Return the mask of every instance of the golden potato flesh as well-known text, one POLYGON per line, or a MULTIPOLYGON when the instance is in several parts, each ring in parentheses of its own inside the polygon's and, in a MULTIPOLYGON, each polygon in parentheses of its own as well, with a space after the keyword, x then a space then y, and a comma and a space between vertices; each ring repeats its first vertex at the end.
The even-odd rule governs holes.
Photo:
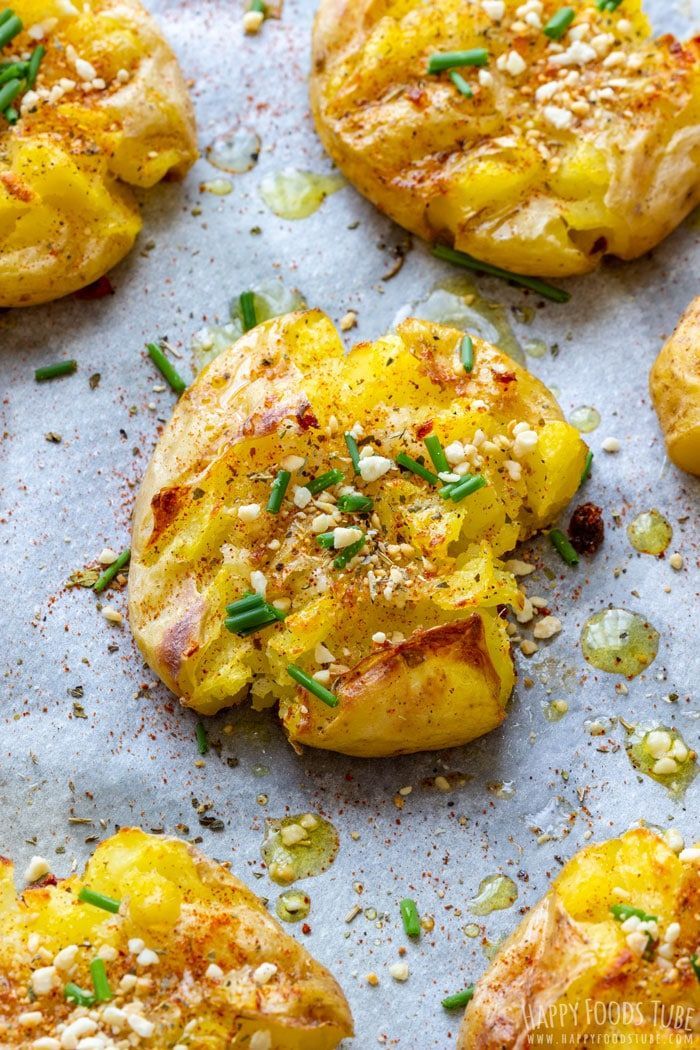
POLYGON ((689 305, 677 328, 659 354, 650 374, 650 391, 665 439, 670 459, 680 468, 692 474, 700 475, 700 296, 689 305))
POLYGON ((504 945, 478 985, 460 1031, 458 1050, 506 1050, 548 1045, 553 1047, 612 1045, 700 1048, 700 849, 688 849, 676 855, 661 837, 646 829, 635 829, 616 839, 584 848, 567 864, 547 894, 504 945))
POLYGON ((574 20, 558 39, 551 39, 543 30, 563 5, 557 0, 432 0, 322 0, 314 29, 311 99, 318 132, 332 158, 362 193, 398 223, 428 240, 445 242, 488 262, 522 274, 564 276, 591 271, 607 253, 629 259, 645 253, 671 232, 700 200, 700 47, 696 38, 683 46, 668 35, 654 41, 638 0, 627 0, 614 11, 599 11, 595 0, 573 4, 574 20), (430 74, 427 67, 433 55, 483 48, 483 66, 457 68, 473 95, 466 97, 450 77, 451 70, 430 74))
POLYGON ((179 840, 149 835, 137 829, 123 829, 98 847, 82 875, 56 882, 52 877, 16 896, 11 862, 3 860, 0 870, 0 1044, 5 1048, 76 1048, 82 1039, 104 1037, 99 1046, 117 1048, 137 1046, 156 1050, 183 1045, 193 1050, 244 1047, 248 1050, 331 1050, 354 1029, 349 1007, 336 981, 269 914, 259 899, 226 869, 179 840), (79 898, 84 889, 111 899, 113 912, 79 898), (106 989, 94 977, 95 965, 103 971, 106 989))
POLYGON ((523 602, 514 578, 501 559, 518 541, 555 519, 577 488, 587 452, 577 432, 564 421, 553 397, 540 382, 489 344, 474 339, 474 370, 468 374, 460 360, 462 332, 412 319, 376 343, 359 344, 346 356, 338 334, 323 313, 289 314, 257 327, 212 362, 180 400, 150 462, 135 508, 129 587, 131 628, 148 662, 184 703, 207 715, 243 701, 250 691, 256 705, 278 703, 290 740, 355 755, 386 755, 458 745, 500 725, 513 683, 513 669, 501 606, 523 602), (460 482, 474 476, 478 490, 458 501, 447 498, 436 475, 433 484, 395 463, 404 454, 434 470, 423 439, 440 441, 460 482), (243 638, 225 627, 226 607, 255 590, 285 614, 285 618, 243 638), (339 701, 329 707, 290 677, 289 665, 300 667, 339 701), (291 478, 278 514, 266 511, 274 480, 283 469, 291 478), (360 456, 356 474, 344 434, 354 434, 360 456), (339 471, 322 491, 314 483, 329 471, 339 471))
POLYGON ((168 175, 183 176, 196 157, 194 121, 188 95, 175 57, 138 0, 89 0, 76 6, 69 0, 17 0, 13 7, 24 28, 1 52, 2 61, 27 59, 38 45, 46 49, 34 87, 21 93, 15 103, 20 119, 12 126, 0 115, 0 307, 20 306, 55 299, 95 281, 129 252, 142 224, 133 187, 150 187, 168 175))

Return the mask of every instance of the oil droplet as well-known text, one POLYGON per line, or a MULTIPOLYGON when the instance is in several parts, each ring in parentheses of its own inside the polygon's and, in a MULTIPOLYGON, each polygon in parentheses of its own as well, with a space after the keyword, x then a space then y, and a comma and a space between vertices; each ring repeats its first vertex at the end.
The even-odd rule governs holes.
POLYGON ((547 345, 542 339, 534 339, 523 344, 523 350, 528 357, 539 359, 543 358, 547 352, 547 345))
POLYGON ((345 185, 345 180, 340 176, 321 175, 289 167, 282 171, 266 175, 260 184, 260 193, 264 201, 273 213, 282 218, 291 220, 305 218, 316 212, 326 198, 340 189, 345 185))
POLYGON ((480 295, 476 288, 467 278, 456 277, 435 288, 426 299, 409 303, 400 309, 394 319, 394 327, 410 316, 454 327, 462 331, 467 331, 495 345, 520 364, 524 364, 524 355, 508 319, 508 314, 503 306, 480 295))
POLYGON ((287 890, 278 896, 275 909, 278 917, 283 921, 292 923, 300 921, 309 915, 311 907, 311 898, 305 893, 299 890, 287 890))
POLYGON ((672 797, 677 798, 683 794, 698 773, 697 753, 689 748, 678 731, 674 728, 658 724, 645 723, 633 727, 626 745, 626 750, 632 765, 642 773, 664 786, 672 797))
POLYGON ((218 178, 200 183, 200 191, 207 192, 215 195, 222 196, 230 194, 232 190, 232 185, 229 179, 218 178))
POLYGON ((631 523, 626 530, 632 547, 639 552, 652 555, 660 555, 669 547, 673 534, 672 527, 666 518, 656 509, 640 513, 631 523))
POLYGON ((240 126, 217 137, 206 149, 206 156, 209 163, 221 170, 234 174, 242 174, 252 169, 257 163, 261 147, 261 141, 256 132, 244 126, 240 126))
POLYGON ((489 914, 495 910, 502 910, 511 907, 518 895, 517 887, 513 880, 503 874, 495 874, 486 877, 480 882, 477 896, 468 901, 469 910, 474 914, 482 916, 489 914))
POLYGON ((252 772, 255 777, 263 777, 269 775, 270 771, 270 767, 260 764, 256 764, 258 765, 253 766, 252 772))
POLYGON ((571 411, 569 418, 569 423, 582 433, 589 433, 594 431, 601 424, 601 418, 599 413, 593 406, 581 406, 571 411))
POLYGON ((543 713, 546 720, 553 723, 560 721, 568 712, 569 708, 568 702, 562 699, 558 699, 550 702, 542 704, 543 713))
POLYGON ((644 617, 621 608, 613 608, 601 611, 590 618, 584 625, 581 636, 581 642, 584 658, 599 670, 631 677, 638 675, 654 661, 658 652, 659 634, 644 617))
MULTIPOLYGON (((191 346, 195 370, 199 372, 223 351, 237 341, 243 334, 243 327, 241 319, 239 297, 235 297, 230 308, 231 321, 222 325, 211 325, 201 329, 192 337, 191 346)), ((256 318, 259 323, 305 307, 306 303, 299 290, 287 288, 279 279, 273 279, 250 287, 254 294, 256 318)))
POLYGON ((464 926, 463 928, 463 932, 467 937, 472 939, 477 938, 481 932, 481 928, 478 924, 472 923, 464 926))
POLYGON ((317 875, 328 869, 336 857, 339 847, 338 833, 332 824, 317 814, 305 813, 278 819, 266 819, 266 831, 261 850, 270 878, 279 884, 287 885, 299 879, 317 875))

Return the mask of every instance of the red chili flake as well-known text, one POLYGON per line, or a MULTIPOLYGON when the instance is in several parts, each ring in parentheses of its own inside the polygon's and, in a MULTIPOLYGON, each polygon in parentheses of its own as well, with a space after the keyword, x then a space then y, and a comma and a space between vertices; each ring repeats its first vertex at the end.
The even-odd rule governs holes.
POLYGON ((305 431, 311 428, 319 428, 319 423, 317 417, 307 407, 303 411, 297 412, 297 420, 302 430, 305 431))
POLYGON ((311 926, 307 923, 303 923, 301 927, 301 930, 303 934, 308 935, 311 933, 311 926))
POLYGON ((94 282, 79 290, 74 293, 75 298, 79 300, 89 301, 101 299, 109 295, 115 294, 115 291, 108 277, 104 275, 94 282))
POLYGON ((576 508, 571 518, 568 529, 568 535, 573 546, 578 553, 592 555, 599 549, 604 539, 604 522, 601 508, 593 503, 584 503, 576 508))
POLYGON ((416 428, 416 435, 418 439, 422 439, 428 435, 433 429, 434 424, 432 420, 429 420, 424 423, 420 425, 416 428))
POLYGON ((492 373, 495 381, 507 385, 517 380, 517 376, 512 372, 502 372, 495 370, 492 373))

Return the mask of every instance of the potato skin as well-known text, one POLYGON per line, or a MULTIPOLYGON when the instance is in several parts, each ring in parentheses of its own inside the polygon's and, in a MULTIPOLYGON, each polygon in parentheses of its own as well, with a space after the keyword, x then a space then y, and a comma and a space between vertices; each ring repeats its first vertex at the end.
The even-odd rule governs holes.
MULTIPOLYGON (((427 240, 446 242, 485 261, 519 273, 561 277, 593 271, 607 253, 628 259, 642 255, 670 233, 700 200, 700 47, 696 38, 682 46, 669 35, 654 41, 639 0, 628 0, 613 13, 598 12, 594 0, 576 5, 576 25, 591 23, 584 40, 609 37, 597 58, 572 68, 582 76, 573 94, 584 107, 567 127, 554 126, 551 106, 572 114, 564 95, 536 100, 534 92, 558 77, 547 38, 537 26, 512 29, 521 0, 507 0, 505 20, 494 24, 479 4, 453 0, 322 0, 314 27, 311 102, 318 133, 328 153, 357 189, 399 224, 427 240), (481 84, 476 70, 462 69, 475 97, 465 99, 446 77, 426 74, 430 54, 477 47, 488 49, 491 85, 481 84), (527 66, 516 77, 497 67, 497 58, 516 50, 527 66), (603 63, 609 54, 623 55, 621 64, 608 69, 603 63), (627 56, 639 56, 641 69, 626 67, 627 56), (628 84, 611 88, 608 81, 623 78, 628 84)), ((542 24, 561 7, 559 0, 545 0, 542 24)))
POLYGON ((495 348, 475 338, 475 368, 468 376, 458 359, 461 332, 411 318, 377 343, 360 344, 348 356, 330 321, 316 310, 276 319, 254 329, 213 361, 181 399, 152 456, 135 507, 129 586, 131 627, 146 660, 183 702, 205 715, 243 702, 249 693, 259 707, 277 703, 290 741, 356 755, 379 756, 451 746, 468 741, 501 724, 514 679, 509 644, 499 606, 522 604, 522 595, 501 558, 518 542, 557 517, 577 487, 587 450, 578 433, 562 420, 556 401, 541 383, 495 348), (426 457, 424 437, 433 432, 445 445, 477 434, 506 440, 504 445, 486 442, 479 460, 487 486, 455 505, 430 485, 393 465, 399 452, 426 457), (224 627, 225 606, 251 589, 254 573, 262 573, 269 599, 289 604, 286 620, 245 639, 224 627), (346 571, 333 568, 333 553, 318 547, 316 518, 330 512, 332 528, 360 526, 369 538, 365 549, 346 571), (329 652, 330 687, 341 701, 332 711, 292 681, 286 669, 293 662, 312 674, 319 670, 318 646, 329 652), (342 434, 359 424, 363 449, 385 457, 391 470, 367 482, 354 474, 342 434), (537 446, 521 460, 521 479, 509 475, 506 430, 518 420, 537 429, 537 446), (332 466, 345 472, 344 484, 330 490, 330 507, 322 494, 304 510, 294 503, 297 489, 332 466), (279 515, 265 513, 271 480, 291 455, 299 462, 279 515), (361 491, 375 502, 371 520, 335 513, 343 485, 361 491), (261 509, 251 521, 243 521, 238 511, 254 505, 261 509))
MULTIPOLYGON (((670 1009, 682 1007, 686 1021, 697 1020, 700 1003, 700 984, 691 967, 689 957, 696 950, 700 933, 700 869, 696 863, 681 860, 657 835, 646 829, 635 829, 618 838, 582 849, 563 869, 550 890, 505 943, 484 976, 478 982, 460 1031, 457 1050, 521 1050, 540 1045, 575 1045, 575 1035, 611 1045, 613 1036, 626 1036, 627 1045, 677 1046, 670 1009), (673 971, 636 954, 627 943, 626 935, 610 911, 611 904, 627 903, 659 917, 660 937, 672 922, 680 923, 681 930, 675 945, 673 971), (619 1004, 625 1004, 626 1017, 616 1012, 619 1004)), ((700 1047, 700 1035, 688 1035, 682 1046, 700 1047)))
POLYGON ((129 252, 142 224, 133 187, 150 187, 167 176, 183 177, 197 156, 193 110, 175 56, 138 0, 94 0, 81 11, 57 0, 38 6, 33 0, 20 0, 13 6, 26 28, 11 46, 21 52, 34 47, 25 30, 53 16, 58 22, 43 38, 47 51, 40 68, 36 89, 46 91, 65 78, 77 84, 57 100, 38 100, 34 108, 26 107, 16 127, 0 123, 0 307, 24 306, 54 299, 94 282, 129 252), (69 46, 107 83, 105 89, 84 92, 66 51, 69 46), (124 69, 129 79, 118 79, 124 69))
POLYGON ((695 475, 700 475, 700 296, 689 305, 675 331, 660 352, 650 373, 650 391, 664 437, 670 459, 681 469, 695 475))
MULTIPOLYGON (((137 828, 125 828, 98 846, 83 875, 26 889, 19 900, 14 891, 12 865, 6 860, 0 874, 0 1035, 3 1047, 27 1047, 26 1036, 16 1023, 18 1015, 31 1008, 26 993, 31 971, 42 963, 26 949, 29 936, 36 933, 51 956, 71 944, 84 945, 69 978, 81 988, 92 988, 88 964, 103 943, 112 946, 119 955, 105 965, 112 990, 116 990, 122 975, 135 970, 135 956, 127 947, 130 938, 140 938, 161 957, 150 973, 157 978, 151 991, 140 994, 146 1017, 156 1023, 154 1034, 143 1045, 153 1047, 175 1046, 187 1025, 195 1021, 188 1045, 197 1050, 247 1046, 254 1031, 270 1032, 272 1050, 332 1050, 353 1031, 352 1017, 343 993, 329 972, 317 962, 272 918, 259 899, 226 869, 181 840, 147 834, 137 828), (83 885, 123 902, 118 917, 76 899, 83 885), (264 986, 253 981, 254 970, 263 962, 274 963, 278 970, 264 986), (226 976, 221 982, 204 975, 214 959, 226 976)), ((64 974, 59 988, 39 1000, 44 1018, 41 1028, 32 1029, 33 1038, 54 1034, 56 1024, 69 1018, 74 1007, 63 999, 64 974)))

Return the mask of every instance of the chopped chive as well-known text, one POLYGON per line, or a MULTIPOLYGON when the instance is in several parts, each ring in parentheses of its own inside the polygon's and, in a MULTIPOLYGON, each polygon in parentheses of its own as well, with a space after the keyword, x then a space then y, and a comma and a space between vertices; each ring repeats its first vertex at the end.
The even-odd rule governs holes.
POLYGON ((91 961, 90 966, 90 970, 94 988, 96 1002, 106 1002, 111 1000, 113 996, 108 980, 104 960, 98 957, 91 961))
POLYGON ((15 78, 8 81, 0 90, 0 112, 6 111, 11 105, 22 90, 23 80, 15 78))
POLYGON ((254 297, 253 291, 246 291, 240 294, 239 302, 244 332, 247 332, 257 326, 257 320, 254 297))
POLYGON ((460 359, 466 372, 471 373, 474 366, 474 347, 472 338, 466 334, 461 341, 460 352, 460 359))
POLYGON ((328 533, 323 533, 316 536, 316 542, 325 549, 332 549, 334 546, 334 532, 326 532, 328 533))
POLYGON ((174 366, 168 359, 160 346, 155 343, 147 343, 147 349, 148 355, 171 387, 179 396, 187 389, 187 385, 174 366))
POLYGON ((575 10, 571 7, 567 6, 558 10, 550 19, 543 28, 544 34, 553 40, 559 40, 564 34, 574 20, 575 16, 575 10))
POLYGON ((6 8, 0 12, 0 25, 3 25, 14 13, 11 8, 6 8))
POLYGON ((400 453, 396 458, 396 462, 402 467, 419 476, 431 484, 436 485, 440 484, 440 479, 422 464, 405 453, 400 453))
POLYGON ((552 301, 559 303, 567 303, 571 298, 570 293, 539 279, 523 275, 516 274, 496 266, 481 261, 463 252, 441 245, 436 245, 432 250, 432 254, 436 257, 473 271, 504 279, 529 289, 552 301))
POLYGON ((64 997, 68 1000, 74 1002, 78 1005, 85 1007, 90 1007, 94 1005, 95 1001, 95 996, 85 991, 72 982, 68 982, 64 987, 64 997))
POLYGON ((425 438, 424 442, 429 453, 434 466, 437 472, 450 472, 450 467, 439 439, 436 435, 431 435, 425 438))
POLYGON ((118 913, 121 905, 120 901, 93 890, 87 887, 82 887, 78 894, 78 898, 81 902, 89 904, 114 914, 118 913))
POLYGON ((642 909, 625 904, 615 904, 610 907, 610 910, 616 920, 620 922, 624 922, 631 917, 636 917, 643 921, 652 921, 657 922, 659 917, 647 914, 642 909))
POLYGON ((248 10, 257 12, 261 13, 265 15, 267 11, 267 7, 264 0, 251 0, 248 10))
POLYGON ((449 498, 454 502, 459 502, 468 496, 485 487, 487 483, 486 478, 482 475, 465 475, 459 482, 455 482, 443 487, 440 491, 440 495, 444 498, 449 498))
POLYGON ((19 119, 19 112, 14 106, 10 106, 5 110, 3 115, 8 124, 15 125, 19 119))
POLYGON ((319 699, 329 707, 336 707, 339 703, 337 696, 323 686, 321 684, 295 664, 290 664, 287 668, 288 674, 300 685, 319 699))
POLYGON ((265 603, 262 607, 249 610, 226 618, 225 625, 231 633, 246 634, 251 633, 284 618, 282 614, 265 603))
POLYGON ((621 4, 623 0, 597 0, 596 7, 601 11, 607 11, 614 12, 621 4))
POLYGON ((202 722, 198 721, 195 727, 195 735, 198 753, 201 755, 207 754, 209 750, 209 746, 206 728, 202 722))
POLYGON ((473 90, 467 81, 455 70, 451 70, 448 75, 450 79, 461 95, 467 98, 473 98, 473 90))
POLYGON ((368 513, 373 510, 374 504, 372 499, 359 493, 347 493, 340 496, 337 501, 338 509, 345 513, 368 513))
POLYGON ((104 570, 98 578, 93 586, 93 590, 98 593, 102 592, 123 568, 129 563, 131 555, 131 550, 127 547, 118 557, 115 561, 104 570))
POLYGON ((26 73, 26 63, 10 63, 0 71, 0 85, 4 84, 14 79, 20 79, 24 77, 26 73))
POLYGON ((591 474, 592 465, 593 459, 593 453, 590 449, 587 454, 584 469, 582 473, 579 487, 587 481, 591 474))
POLYGON ((549 534, 550 541, 566 564, 573 567, 579 564, 579 556, 568 539, 560 529, 553 529, 549 534))
POLYGON ((348 564, 362 549, 366 542, 366 537, 364 534, 360 539, 342 550, 333 560, 334 567, 339 570, 345 568, 348 564))
POLYGON ((697 980, 700 982, 700 956, 696 953, 690 956, 691 966, 695 975, 697 980))
POLYGON ((409 936, 414 938, 420 936, 421 928, 416 902, 408 897, 400 901, 400 912, 405 933, 409 936))
POLYGON ((27 85, 30 89, 34 87, 41 62, 45 54, 45 49, 43 45, 38 45, 31 54, 27 71, 27 85))
POLYGON ((35 370, 35 379, 38 383, 74 373, 77 369, 77 361, 70 359, 50 365, 43 366, 35 370))
POLYGON ((346 432, 344 435, 345 442, 353 465, 355 474, 360 474, 359 462, 360 458, 358 445, 356 440, 350 432, 346 432))
POLYGON ((268 513, 279 513, 284 498, 291 478, 291 473, 286 470, 280 470, 272 483, 270 494, 266 508, 268 513))
POLYGON ((485 66, 488 62, 488 52, 484 47, 466 50, 433 54, 429 59, 428 66, 428 74, 434 74, 457 67, 472 66, 485 66))
POLYGON ((232 616, 249 610, 249 609, 261 607, 265 605, 265 601, 261 594, 255 593, 250 593, 231 603, 226 606, 226 611, 232 616))
POLYGON ((22 31, 23 24, 20 18, 11 11, 8 18, 7 16, 0 25, 0 49, 4 47, 17 35, 22 31))
POLYGON ((338 469, 332 469, 322 474, 306 483, 306 488, 314 495, 344 481, 344 473, 338 469))
POLYGON ((441 1005, 446 1009, 456 1009, 466 1007, 474 996, 474 986, 471 985, 462 991, 448 996, 441 1001, 441 1005))

